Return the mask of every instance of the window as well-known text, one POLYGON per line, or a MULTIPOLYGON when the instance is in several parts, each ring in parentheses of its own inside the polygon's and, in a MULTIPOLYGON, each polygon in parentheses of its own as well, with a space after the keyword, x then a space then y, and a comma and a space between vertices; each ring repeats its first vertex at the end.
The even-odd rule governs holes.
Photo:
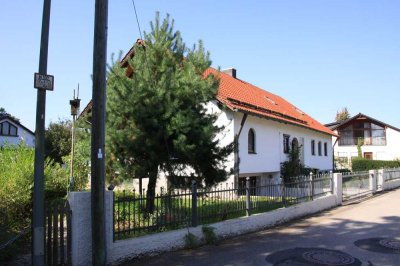
POLYGON ((289 154, 290 148, 289 142, 290 138, 290 135, 288 135, 284 134, 283 137, 283 152, 287 154, 288 152, 289 154))
POLYGON ((9 136, 17 136, 17 127, 13 125, 8 122, 4 122, 0 124, 0 135, 9 136))
POLYGON ((371 152, 364 152, 363 156, 364 158, 369 160, 373 160, 373 153, 371 152))
POLYGON ((322 144, 320 140, 318 143, 318 156, 322 156, 322 144))
POLYGON ((248 133, 248 153, 250 154, 254 154, 255 152, 255 133, 253 129, 250 129, 248 133))
POLYGON ((385 126, 376 124, 372 122, 361 120, 356 120, 349 125, 344 128, 338 130, 338 134, 340 135, 339 142, 339 146, 346 145, 357 145, 359 141, 362 141, 363 145, 374 145, 372 146, 386 145, 386 133, 385 126))
POLYGON ((311 143, 311 154, 314 155, 315 155, 315 140, 312 140, 311 143))
POLYGON ((324 156, 328 156, 328 149, 327 142, 324 142, 324 156))

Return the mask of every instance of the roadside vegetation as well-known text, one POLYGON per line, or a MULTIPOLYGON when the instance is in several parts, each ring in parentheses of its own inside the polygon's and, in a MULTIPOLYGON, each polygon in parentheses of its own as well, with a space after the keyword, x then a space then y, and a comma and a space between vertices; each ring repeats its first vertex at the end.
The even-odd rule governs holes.
MULTIPOLYGON (((0 244, 4 243, 16 236, 22 234, 25 236, 19 241, 5 249, 1 250, 0 261, 8 260, 15 252, 25 244, 29 243, 32 208, 33 179, 34 173, 34 149, 30 148, 22 143, 16 146, 6 145, 0 148, 0 244)), ((46 203, 59 200, 65 198, 68 179, 68 172, 50 159, 45 159, 45 199, 46 203)))

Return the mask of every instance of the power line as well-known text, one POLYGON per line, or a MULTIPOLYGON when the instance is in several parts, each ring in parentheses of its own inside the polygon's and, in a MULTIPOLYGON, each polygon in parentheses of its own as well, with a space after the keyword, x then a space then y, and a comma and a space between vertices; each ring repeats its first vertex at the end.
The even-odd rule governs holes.
POLYGON ((136 8, 134 0, 132 0, 132 4, 134 9, 136 20, 139 32, 141 40, 143 40, 142 34, 139 21, 136 8))

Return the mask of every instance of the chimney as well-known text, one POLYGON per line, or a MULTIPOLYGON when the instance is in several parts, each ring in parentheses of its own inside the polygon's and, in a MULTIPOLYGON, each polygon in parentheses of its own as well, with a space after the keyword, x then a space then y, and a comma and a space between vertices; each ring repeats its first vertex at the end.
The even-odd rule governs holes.
POLYGON ((236 79, 236 69, 234 68, 229 68, 222 70, 222 72, 227 74, 231 76, 236 79))

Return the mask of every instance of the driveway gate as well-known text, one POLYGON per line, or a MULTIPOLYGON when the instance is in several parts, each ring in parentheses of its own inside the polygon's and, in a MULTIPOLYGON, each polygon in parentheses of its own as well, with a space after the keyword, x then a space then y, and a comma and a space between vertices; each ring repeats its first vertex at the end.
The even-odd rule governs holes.
POLYGON ((342 178, 343 200, 344 201, 367 196, 371 195, 373 191, 371 190, 369 173, 370 172, 367 171, 363 172, 359 172, 343 173, 342 178))

